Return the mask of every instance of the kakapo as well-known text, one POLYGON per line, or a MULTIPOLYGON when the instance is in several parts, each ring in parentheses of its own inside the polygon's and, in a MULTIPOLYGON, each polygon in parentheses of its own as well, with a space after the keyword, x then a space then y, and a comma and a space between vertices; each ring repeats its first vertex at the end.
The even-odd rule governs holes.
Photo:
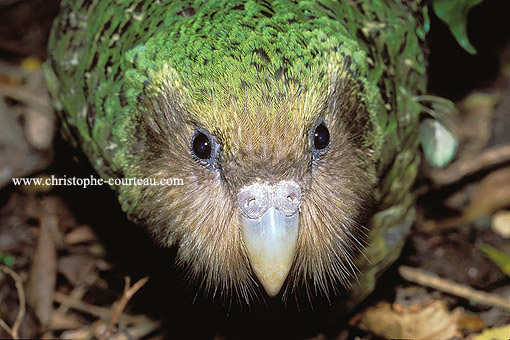
POLYGON ((63 136, 83 151, 101 178, 183 179, 181 185, 114 185, 121 206, 130 219, 147 228, 159 245, 178 247, 177 260, 186 266, 192 280, 198 280, 206 292, 215 291, 249 300, 258 290, 283 299, 299 288, 327 296, 341 287, 348 287, 350 302, 356 303, 372 292, 377 276, 398 257, 414 219, 412 186, 420 165, 419 132, 423 108, 419 99, 426 91, 426 60, 424 45, 429 23, 425 1, 382 0, 336 1, 269 1, 212 0, 208 1, 79 0, 62 2, 61 11, 53 27, 49 44, 49 58, 45 66, 49 90, 62 122, 63 136))

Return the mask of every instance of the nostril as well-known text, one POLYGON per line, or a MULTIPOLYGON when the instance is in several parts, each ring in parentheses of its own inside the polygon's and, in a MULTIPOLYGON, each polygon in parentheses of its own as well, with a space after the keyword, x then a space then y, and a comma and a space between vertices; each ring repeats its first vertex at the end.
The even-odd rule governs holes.
POLYGON ((256 202, 256 198, 251 198, 247 200, 246 205, 248 207, 253 206, 256 202))
POLYGON ((292 181, 282 181, 276 185, 275 192, 275 204, 278 210, 286 216, 291 216, 297 212, 299 208, 301 201, 301 191, 300 187, 296 182, 292 181))
POLYGON ((252 219, 261 217, 264 213, 271 205, 271 194, 270 196, 271 187, 265 184, 259 183, 255 183, 248 186, 243 187, 240 191, 238 195, 238 202, 241 213, 247 217, 252 219))

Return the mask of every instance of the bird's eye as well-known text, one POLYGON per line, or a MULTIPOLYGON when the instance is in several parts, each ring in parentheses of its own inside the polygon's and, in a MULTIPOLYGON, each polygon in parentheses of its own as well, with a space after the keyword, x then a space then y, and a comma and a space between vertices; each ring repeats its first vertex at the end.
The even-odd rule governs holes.
POLYGON ((328 129, 323 122, 316 127, 314 132, 313 135, 313 140, 315 149, 320 150, 325 149, 329 144, 330 138, 330 134, 328 129))
POLYGON ((192 148, 194 155, 198 158, 203 160, 207 159, 211 156, 212 150, 212 142, 210 138, 203 133, 201 132, 197 132, 194 137, 192 143, 192 148))

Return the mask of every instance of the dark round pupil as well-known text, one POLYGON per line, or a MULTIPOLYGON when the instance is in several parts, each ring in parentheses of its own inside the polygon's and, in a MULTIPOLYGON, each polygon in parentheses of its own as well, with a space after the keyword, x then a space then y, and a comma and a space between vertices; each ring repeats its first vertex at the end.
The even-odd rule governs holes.
POLYGON ((322 123, 316 127, 314 134, 314 145, 316 149, 323 149, 327 147, 329 143, 329 140, 330 136, 329 131, 326 126, 322 123))
POLYGON ((209 158, 211 154, 211 143, 208 137, 204 134, 200 132, 195 135, 193 142, 193 151, 198 158, 205 159, 209 158))

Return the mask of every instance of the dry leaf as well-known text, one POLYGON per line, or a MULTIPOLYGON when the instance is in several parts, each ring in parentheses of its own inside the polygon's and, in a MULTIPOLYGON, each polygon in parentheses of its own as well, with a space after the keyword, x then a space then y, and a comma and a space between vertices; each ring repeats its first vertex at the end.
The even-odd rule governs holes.
POLYGON ((457 326, 458 312, 452 312, 448 311, 443 301, 436 300, 427 304, 417 311, 415 306, 412 309, 403 305, 398 312, 388 303, 382 303, 374 307, 368 308, 362 315, 358 324, 359 328, 373 333, 378 336, 390 339, 407 338, 411 338, 415 340, 426 340, 430 339, 441 340, 445 340, 454 336, 458 333, 457 326))
POLYGON ((510 204, 510 167, 506 167, 494 171, 482 179, 474 193, 471 201, 464 214, 464 221, 471 221, 481 216, 485 216, 493 214, 497 210, 508 207, 510 204))

